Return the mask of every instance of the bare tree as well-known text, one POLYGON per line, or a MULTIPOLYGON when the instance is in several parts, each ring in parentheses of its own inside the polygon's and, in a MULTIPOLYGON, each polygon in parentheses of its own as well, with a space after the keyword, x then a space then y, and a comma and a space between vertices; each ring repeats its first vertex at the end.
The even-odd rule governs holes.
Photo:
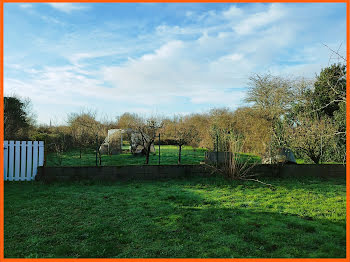
POLYGON ((102 132, 104 131, 100 122, 96 120, 96 112, 90 111, 83 111, 79 113, 73 113, 68 116, 68 123, 71 129, 71 133, 74 140, 75 145, 79 147, 80 155, 80 159, 82 155, 82 149, 85 147, 95 145, 96 141, 96 136, 100 137, 103 136, 102 132))
POLYGON ((145 164, 149 164, 149 157, 151 150, 152 145, 153 145, 158 133, 158 132, 162 126, 162 122, 160 118, 154 117, 147 118, 149 119, 136 118, 129 124, 132 129, 137 131, 140 135, 143 148, 146 158, 145 164))
POLYGON ((282 115, 289 109, 294 98, 293 93, 292 82, 293 81, 289 79, 271 75, 270 74, 262 75, 257 74, 250 77, 250 81, 246 99, 245 98, 246 102, 253 103, 253 107, 262 110, 267 120, 274 121, 282 115))
POLYGON ((330 148, 336 148, 336 143, 334 135, 336 131, 336 127, 329 118, 325 117, 320 119, 312 116, 311 114, 299 114, 295 120, 292 124, 285 125, 285 134, 287 142, 291 148, 297 151, 300 151, 307 155, 314 163, 319 164, 321 160, 324 150, 330 148))
POLYGON ((182 146, 187 144, 188 145, 192 145, 196 144, 196 139, 198 135, 198 134, 197 130, 195 126, 184 119, 183 118, 179 118, 178 124, 177 122, 174 127, 175 128, 174 133, 174 137, 177 144, 179 148, 178 160, 178 164, 182 163, 181 162, 181 158, 182 146))
MULTIPOLYGON (((346 109, 346 82, 347 62, 346 58, 338 52, 340 51, 341 45, 339 46, 338 50, 334 50, 327 45, 325 44, 323 45, 331 51, 331 55, 328 61, 335 60, 338 62, 335 64, 333 64, 327 68, 329 72, 328 73, 323 70, 324 76, 322 79, 319 79, 324 89, 328 91, 329 101, 321 105, 316 106, 312 112, 316 112, 323 111, 329 107, 335 107, 335 109, 342 107, 342 103, 346 109)), ((345 130, 342 130, 335 135, 340 135, 345 137, 346 133, 345 130)), ((321 78, 322 71, 319 77, 321 78)))
POLYGON ((252 172, 257 163, 251 156, 246 157, 242 157, 241 153, 244 143, 244 141, 241 136, 237 134, 233 131, 230 131, 225 139, 228 143, 228 152, 226 152, 224 164, 219 166, 209 165, 205 165, 215 173, 220 173, 225 177, 231 180, 238 180, 251 181, 258 182, 273 188, 273 185, 265 183, 257 179, 256 180, 257 173, 252 172))
POLYGON ((269 123, 265 126, 268 126, 270 130, 266 130, 270 137, 268 139, 266 149, 265 156, 268 155, 270 160, 276 156, 271 155, 276 151, 272 150, 274 136, 277 132, 279 122, 290 110, 292 108, 295 101, 295 91, 294 87, 295 81, 294 79, 267 74, 261 75, 256 74, 250 77, 250 83, 246 98, 246 102, 253 103, 252 108, 259 111, 261 116, 269 123))
POLYGON ((262 156, 266 153, 271 138, 272 128, 272 123, 265 118, 264 113, 265 112, 257 108, 246 107, 236 108, 236 110, 234 113, 233 126, 235 130, 244 136, 244 141, 242 151, 247 152, 254 153, 262 156))

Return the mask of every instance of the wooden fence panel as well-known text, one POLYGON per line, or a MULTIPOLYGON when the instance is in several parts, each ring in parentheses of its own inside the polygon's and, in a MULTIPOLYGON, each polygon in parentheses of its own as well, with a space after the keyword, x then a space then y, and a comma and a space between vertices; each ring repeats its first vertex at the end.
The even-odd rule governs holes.
POLYGON ((9 152, 8 141, 4 141, 4 180, 7 181, 8 179, 8 160, 9 152))
POLYGON ((33 166, 32 175, 32 179, 34 179, 37 172, 38 160, 38 141, 34 141, 33 146, 33 166))
POLYGON ((21 144, 21 170, 20 179, 21 181, 25 181, 26 179, 26 159, 27 145, 26 141, 22 141, 21 144))
POLYGON ((20 141, 16 141, 15 144, 15 176, 14 180, 17 181, 19 181, 20 175, 20 169, 21 157, 20 153, 21 147, 20 141))
POLYGON ((27 180, 31 180, 32 166, 32 141, 28 141, 27 146, 27 180))
POLYGON ((39 166, 43 166, 44 164, 44 143, 43 141, 39 141, 39 166))
POLYGON ((4 181, 26 181, 34 180, 37 173, 37 168, 44 165, 44 141, 4 141, 4 181))
POLYGON ((9 141, 9 165, 8 169, 9 173, 8 174, 8 179, 9 181, 13 181, 14 169, 14 141, 9 141))

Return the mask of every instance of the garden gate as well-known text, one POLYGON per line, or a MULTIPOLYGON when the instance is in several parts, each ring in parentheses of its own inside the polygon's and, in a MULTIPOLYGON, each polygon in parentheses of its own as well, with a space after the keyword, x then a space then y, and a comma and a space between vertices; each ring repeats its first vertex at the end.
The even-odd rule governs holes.
POLYGON ((44 141, 4 141, 4 181, 27 181, 34 180, 37 173, 37 166, 43 166, 44 162, 44 141))

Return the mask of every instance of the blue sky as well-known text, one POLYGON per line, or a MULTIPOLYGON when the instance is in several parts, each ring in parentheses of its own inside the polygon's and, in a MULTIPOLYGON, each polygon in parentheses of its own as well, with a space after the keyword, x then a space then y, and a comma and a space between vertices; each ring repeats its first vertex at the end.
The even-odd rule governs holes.
POLYGON ((346 39, 346 3, 292 3, 280 4, 245 3, 241 4, 229 3, 143 3, 4 3, 4 95, 14 94, 31 99, 39 123, 64 123, 68 113, 89 109, 97 111, 99 116, 112 119, 124 112, 134 112, 143 115, 167 115, 203 112, 213 107, 229 107, 233 109, 242 105, 249 76, 255 73, 269 73, 280 75, 312 77, 330 63, 330 53, 325 44, 345 55, 346 39))

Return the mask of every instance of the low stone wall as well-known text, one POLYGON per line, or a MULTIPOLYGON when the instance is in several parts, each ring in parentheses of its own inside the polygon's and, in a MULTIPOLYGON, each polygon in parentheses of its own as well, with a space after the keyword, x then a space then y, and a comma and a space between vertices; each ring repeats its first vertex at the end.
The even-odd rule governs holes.
POLYGON ((346 166, 341 164, 324 164, 320 165, 312 164, 299 164, 301 165, 294 164, 276 165, 264 164, 260 164, 262 165, 257 165, 252 169, 252 173, 263 176, 289 177, 297 177, 314 176, 327 178, 336 177, 341 177, 346 178, 346 166))
MULTIPOLYGON (((92 167, 39 167, 36 180, 47 181, 70 181, 87 179, 96 180, 155 180, 165 178, 175 178, 197 176, 209 176, 212 172, 203 165, 145 165, 139 166, 114 166, 92 167)), ((346 177, 346 169, 344 165, 335 165, 331 164, 323 165, 314 165, 256 165, 251 171, 252 174, 256 174, 260 177, 268 176, 281 177, 296 177, 315 176, 328 178, 335 177, 346 177)))
POLYGON ((60 180, 58 181, 69 180, 79 180, 83 179, 104 180, 153 180, 165 178, 174 178, 194 176, 204 176, 209 174, 207 170, 201 165, 146 165, 134 166, 114 166, 92 167, 39 167, 37 176, 36 177, 37 180, 51 181, 60 180))

